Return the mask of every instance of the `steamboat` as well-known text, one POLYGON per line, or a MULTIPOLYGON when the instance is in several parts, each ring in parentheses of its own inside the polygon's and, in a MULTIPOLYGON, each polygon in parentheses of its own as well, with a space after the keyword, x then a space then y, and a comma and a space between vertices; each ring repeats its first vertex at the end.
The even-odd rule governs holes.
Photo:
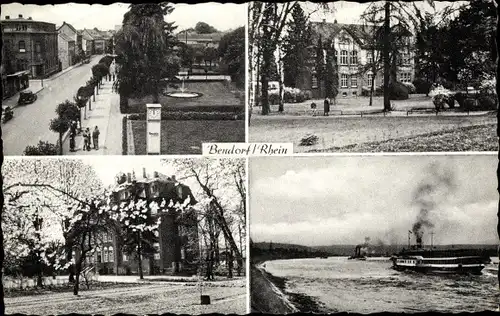
POLYGON ((413 271, 427 273, 454 274, 472 274, 479 275, 486 265, 492 261, 489 256, 484 250, 476 249, 462 249, 456 248, 440 249, 436 249, 432 246, 429 248, 424 248, 422 244, 422 235, 416 237, 416 245, 410 246, 408 250, 404 250, 392 257, 393 264, 393 268, 400 271, 408 270, 413 271))

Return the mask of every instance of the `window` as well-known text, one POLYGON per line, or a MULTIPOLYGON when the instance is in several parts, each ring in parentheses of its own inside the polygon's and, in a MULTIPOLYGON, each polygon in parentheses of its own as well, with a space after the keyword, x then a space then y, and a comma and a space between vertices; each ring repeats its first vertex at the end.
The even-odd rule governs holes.
POLYGON ((357 65, 358 61, 358 59, 357 50, 356 52, 355 50, 351 52, 351 58, 350 63, 354 65, 357 65))
MULTIPOLYGON (((370 87, 371 87, 373 76, 373 74, 369 73, 367 75, 366 85, 370 87)), ((375 87, 375 83, 374 81, 374 85, 375 87)))
POLYGON ((411 74, 408 72, 402 72, 404 73, 400 73, 400 81, 404 83, 412 82, 411 81, 411 74))
POLYGON ((26 51, 25 42, 26 41, 22 40, 18 42, 19 52, 24 52, 26 51))
POLYGON ((372 64, 373 62, 373 52, 368 52, 367 55, 367 62, 368 64, 372 64))
POLYGON ((312 76, 312 88, 318 88, 318 82, 317 77, 314 73, 312 76))
POLYGON ((347 65, 348 63, 348 54, 347 50, 341 50, 340 55, 340 64, 343 65, 347 65))
POLYGON ((348 85, 348 75, 346 74, 341 74, 341 87, 346 88, 348 85))
POLYGON ((154 255, 154 259, 157 260, 161 259, 160 258, 160 254, 159 253, 155 253, 154 255))
POLYGON ((114 258, 113 247, 109 247, 109 254, 108 252, 109 258, 109 262, 114 262, 114 258))
POLYGON ((108 254, 108 249, 106 248, 104 248, 103 253, 103 262, 108 262, 109 259, 108 254))
POLYGON ((123 260, 124 262, 128 260, 128 258, 126 254, 123 254, 123 260))
POLYGON ((19 24, 17 25, 16 26, 16 31, 26 31, 27 29, 27 25, 25 24, 19 24))
POLYGON ((351 75, 351 86, 352 88, 356 88, 357 86, 357 79, 356 75, 351 75))
POLYGON ((401 56, 402 64, 405 65, 410 65, 410 54, 406 52, 403 52, 401 56))
POLYGON ((36 43, 35 41, 35 51, 36 53, 40 53, 41 51, 41 44, 38 40, 36 43))

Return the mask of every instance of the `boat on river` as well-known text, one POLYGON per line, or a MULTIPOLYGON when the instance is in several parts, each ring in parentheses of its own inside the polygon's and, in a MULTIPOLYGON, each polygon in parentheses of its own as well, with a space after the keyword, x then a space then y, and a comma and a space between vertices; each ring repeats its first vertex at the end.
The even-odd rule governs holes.
POLYGON ((491 259, 486 251, 479 249, 458 249, 453 248, 443 249, 436 249, 433 247, 425 249, 422 245, 421 238, 417 238, 417 244, 410 249, 402 251, 392 257, 393 264, 393 268, 400 271, 408 270, 413 271, 427 273, 458 274, 472 274, 479 275, 485 266, 491 262, 491 259))

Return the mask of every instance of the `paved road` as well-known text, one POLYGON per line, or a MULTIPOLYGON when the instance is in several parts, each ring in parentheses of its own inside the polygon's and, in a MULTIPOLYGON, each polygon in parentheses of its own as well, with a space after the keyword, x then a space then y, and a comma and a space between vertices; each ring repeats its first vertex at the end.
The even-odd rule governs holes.
POLYGON ((202 295, 209 295, 211 299, 211 305, 200 305, 200 289, 198 284, 188 284, 164 282, 127 287, 97 290, 81 291, 79 295, 75 296, 70 292, 14 297, 5 299, 6 313, 11 314, 16 313, 45 315, 50 314, 64 314, 73 313, 110 315, 115 313, 146 314, 159 314, 167 313, 185 314, 228 313, 246 314, 246 299, 247 293, 244 280, 237 282, 228 282, 219 286, 203 286, 202 295))
POLYGON ((56 116, 55 110, 58 104, 68 99, 72 101, 79 87, 85 84, 91 78, 91 67, 96 64, 102 56, 94 56, 89 64, 85 64, 75 68, 52 80, 44 81, 44 89, 38 94, 38 98, 35 103, 23 106, 16 107, 14 110, 14 118, 10 121, 2 125, 2 135, 5 155, 22 155, 26 146, 31 145, 35 145, 41 140, 56 143, 59 135, 49 130, 50 120, 56 116))

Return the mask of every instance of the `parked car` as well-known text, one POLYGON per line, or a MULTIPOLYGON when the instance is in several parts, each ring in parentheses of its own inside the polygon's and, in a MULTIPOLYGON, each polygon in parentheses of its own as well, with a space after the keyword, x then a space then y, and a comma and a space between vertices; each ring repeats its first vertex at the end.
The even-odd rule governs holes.
POLYGON ((37 99, 37 95, 35 94, 30 90, 27 90, 20 92, 19 100, 18 101, 18 105, 21 105, 30 104, 36 101, 37 99))
POLYGON ((4 123, 12 119, 13 117, 13 113, 12 109, 8 106, 2 106, 2 119, 3 123, 4 123))

